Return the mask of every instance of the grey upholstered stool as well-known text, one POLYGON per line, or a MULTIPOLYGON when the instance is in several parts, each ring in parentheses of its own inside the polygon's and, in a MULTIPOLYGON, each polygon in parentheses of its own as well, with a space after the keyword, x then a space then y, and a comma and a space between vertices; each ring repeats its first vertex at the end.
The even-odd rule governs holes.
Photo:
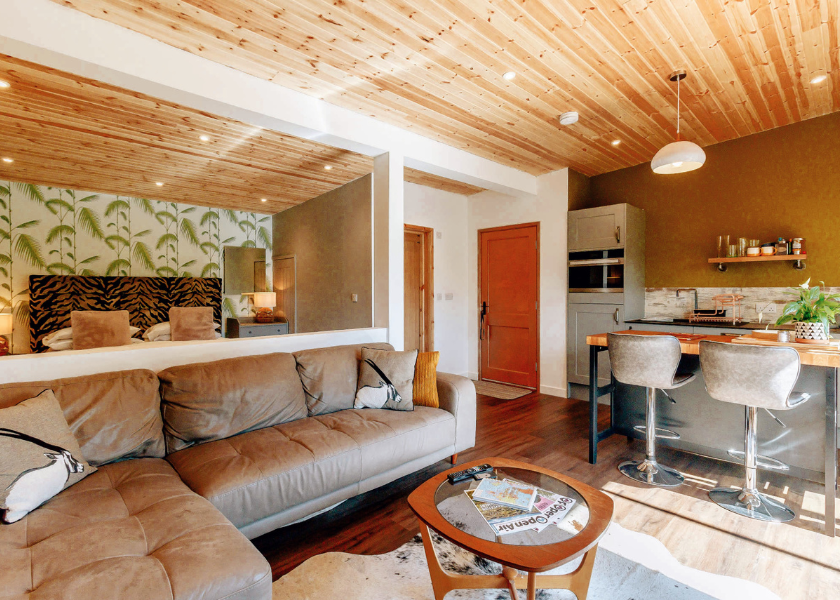
MULTIPOLYGON (((757 423, 758 409, 775 410, 788 410, 804 402, 809 398, 809 394, 792 392, 800 372, 800 359, 796 350, 785 347, 769 347, 700 341, 700 362, 709 395, 718 400, 745 406, 746 416, 744 461, 746 469, 745 482, 742 489, 715 488, 709 492, 710 499, 724 508, 741 515, 765 521, 783 522, 795 519, 795 513, 783 504, 757 491, 757 465, 770 469, 787 470, 787 466, 780 462, 757 454, 757 423)), ((736 457, 741 457, 741 452, 729 452, 736 457)))
POLYGON ((675 336, 661 335, 608 334, 608 345, 610 362, 614 378, 623 384, 646 387, 646 425, 634 427, 646 435, 646 458, 641 461, 628 461, 620 464, 619 469, 623 474, 635 480, 652 485, 670 487, 680 485, 684 479, 678 471, 661 465, 656 460, 656 438, 679 439, 678 433, 656 427, 656 391, 673 389, 683 386, 695 378, 694 374, 678 374, 677 369, 682 355, 679 341, 675 336))

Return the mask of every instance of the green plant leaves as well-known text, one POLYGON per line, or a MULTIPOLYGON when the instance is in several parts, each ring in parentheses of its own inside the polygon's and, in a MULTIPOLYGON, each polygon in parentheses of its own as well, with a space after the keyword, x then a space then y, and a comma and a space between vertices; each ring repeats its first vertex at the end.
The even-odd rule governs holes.
POLYGON ((31 266, 42 269, 46 269, 46 264, 41 254, 40 244, 31 236, 27 234, 17 234, 14 246, 15 253, 20 256, 31 266))
POLYGON ((78 211, 77 216, 78 223, 82 230, 87 232, 92 237, 96 239, 104 239, 104 233, 102 230, 99 216, 88 207, 84 207, 78 211))

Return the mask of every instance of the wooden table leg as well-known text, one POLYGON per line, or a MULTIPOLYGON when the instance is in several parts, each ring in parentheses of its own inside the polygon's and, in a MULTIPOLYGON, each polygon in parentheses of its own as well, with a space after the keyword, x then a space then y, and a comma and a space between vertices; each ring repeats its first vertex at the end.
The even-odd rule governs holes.
POLYGON ((527 578, 528 576, 527 593, 527 600, 535 600, 536 594, 536 573, 532 572, 529 572, 527 578))
POLYGON ((502 572, 503 578, 504 576, 508 583, 508 590, 511 596, 511 600, 518 600, 518 594, 516 588, 516 579, 518 576, 518 571, 510 567, 504 567, 502 572))

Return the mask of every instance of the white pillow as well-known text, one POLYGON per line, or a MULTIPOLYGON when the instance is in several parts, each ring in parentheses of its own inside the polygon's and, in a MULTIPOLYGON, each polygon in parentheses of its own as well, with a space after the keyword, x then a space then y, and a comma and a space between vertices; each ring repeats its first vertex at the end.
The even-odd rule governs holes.
POLYGON ((49 344, 44 344, 49 348, 54 351, 73 350, 73 342, 72 338, 64 340, 56 341, 49 344))
MULTIPOLYGON (((42 343, 46 346, 54 350, 58 350, 69 349, 63 344, 59 344, 59 347, 56 347, 56 343, 64 342, 69 340, 72 341, 72 327, 68 327, 56 331, 49 334, 43 338, 42 343)), ((132 336, 139 332, 141 328, 135 327, 130 327, 130 335, 132 336)))
MULTIPOLYGON (((143 338, 148 341, 171 341, 171 329, 170 322, 165 322, 159 323, 147 329, 143 334, 143 338), (166 335, 166 339, 162 338, 166 335)), ((221 324, 214 322, 214 328, 218 330, 221 328, 221 324)), ((217 333, 216 338, 221 337, 221 335, 217 333)))

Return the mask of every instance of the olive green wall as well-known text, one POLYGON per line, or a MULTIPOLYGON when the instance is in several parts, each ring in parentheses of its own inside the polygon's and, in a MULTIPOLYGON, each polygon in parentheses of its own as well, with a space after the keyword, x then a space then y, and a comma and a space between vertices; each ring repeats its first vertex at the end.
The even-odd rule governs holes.
POLYGON ((815 282, 823 281, 829 286, 840 286, 840 116, 840 112, 704 148, 708 159, 702 168, 689 173, 670 175, 655 175, 647 163, 590 178, 590 196, 572 204, 570 189, 570 210, 625 202, 646 210, 646 287, 779 287, 799 284, 809 277, 815 282), (809 258, 806 271, 795 271, 790 263, 731 264, 724 274, 706 261, 717 253, 717 236, 728 234, 733 237, 760 238, 764 243, 782 237, 804 237, 809 258))

